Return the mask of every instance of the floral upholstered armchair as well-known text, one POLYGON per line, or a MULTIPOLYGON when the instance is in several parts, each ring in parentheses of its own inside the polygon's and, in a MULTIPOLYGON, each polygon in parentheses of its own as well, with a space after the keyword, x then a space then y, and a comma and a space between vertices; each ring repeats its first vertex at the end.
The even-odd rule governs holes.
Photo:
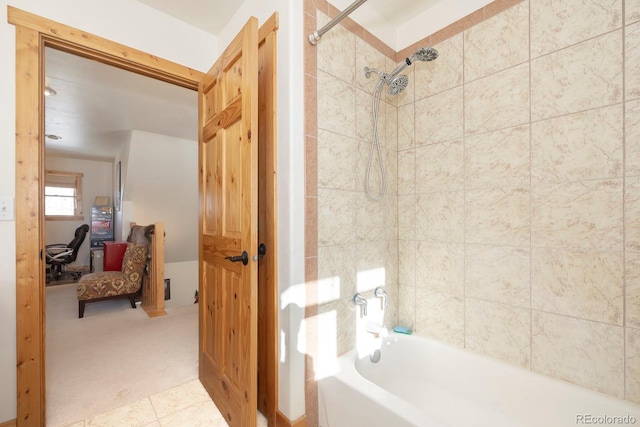
POLYGON ((128 243, 123 259, 121 271, 112 271, 92 273, 82 276, 77 287, 77 294, 79 305, 79 318, 83 317, 86 303, 100 301, 117 298, 129 298, 132 308, 136 308, 135 301, 136 297, 141 286, 144 273, 147 262, 148 246, 132 243, 128 243))

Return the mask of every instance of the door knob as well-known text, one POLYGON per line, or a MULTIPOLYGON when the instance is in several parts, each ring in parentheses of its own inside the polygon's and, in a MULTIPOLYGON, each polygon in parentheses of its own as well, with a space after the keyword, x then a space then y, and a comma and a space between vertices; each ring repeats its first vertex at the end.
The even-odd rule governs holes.
POLYGON ((249 260, 247 251, 243 251, 241 255, 237 256, 228 256, 224 258, 232 262, 237 262, 242 261, 243 265, 247 265, 249 260))
POLYGON ((258 247, 258 255, 253 259, 257 261, 262 260, 267 251, 266 245, 263 243, 261 243, 258 247))

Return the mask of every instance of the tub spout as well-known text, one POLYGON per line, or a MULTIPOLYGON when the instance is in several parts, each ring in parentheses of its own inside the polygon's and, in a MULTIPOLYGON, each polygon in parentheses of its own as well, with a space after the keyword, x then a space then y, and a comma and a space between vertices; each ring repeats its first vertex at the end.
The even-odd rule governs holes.
POLYGON ((374 335, 374 337, 386 337, 388 336, 388 332, 387 328, 383 325, 370 321, 368 321, 366 327, 366 331, 374 335))
POLYGON ((353 302, 356 306, 361 305, 362 305, 362 313, 365 317, 367 314, 367 300, 358 293, 356 293, 353 298, 353 302))
POLYGON ((382 298, 382 303, 384 309, 388 306, 388 295, 385 290, 381 287, 377 287, 374 292, 374 295, 377 297, 382 298))

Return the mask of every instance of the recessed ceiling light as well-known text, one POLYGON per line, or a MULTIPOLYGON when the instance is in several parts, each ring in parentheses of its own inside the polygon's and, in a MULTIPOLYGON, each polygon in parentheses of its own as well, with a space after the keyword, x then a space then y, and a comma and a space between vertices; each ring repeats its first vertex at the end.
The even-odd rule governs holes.
POLYGON ((57 94, 57 92, 55 90, 48 86, 45 86, 44 93, 45 96, 52 96, 57 94))
POLYGON ((59 136, 54 134, 45 134, 45 137, 52 140, 60 140, 63 138, 59 136))

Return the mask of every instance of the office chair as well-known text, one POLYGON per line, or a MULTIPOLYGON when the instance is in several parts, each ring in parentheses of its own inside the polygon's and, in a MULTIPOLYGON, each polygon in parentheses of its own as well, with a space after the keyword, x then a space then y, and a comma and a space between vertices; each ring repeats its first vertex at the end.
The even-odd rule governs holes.
POLYGON ((47 270, 46 281, 48 283, 52 280, 60 279, 63 275, 68 274, 75 280, 81 277, 81 272, 67 272, 63 270, 63 267, 75 261, 79 250, 89 230, 89 225, 84 224, 75 229, 75 236, 69 244, 53 244, 45 246, 46 260, 46 264, 51 266, 47 270))

